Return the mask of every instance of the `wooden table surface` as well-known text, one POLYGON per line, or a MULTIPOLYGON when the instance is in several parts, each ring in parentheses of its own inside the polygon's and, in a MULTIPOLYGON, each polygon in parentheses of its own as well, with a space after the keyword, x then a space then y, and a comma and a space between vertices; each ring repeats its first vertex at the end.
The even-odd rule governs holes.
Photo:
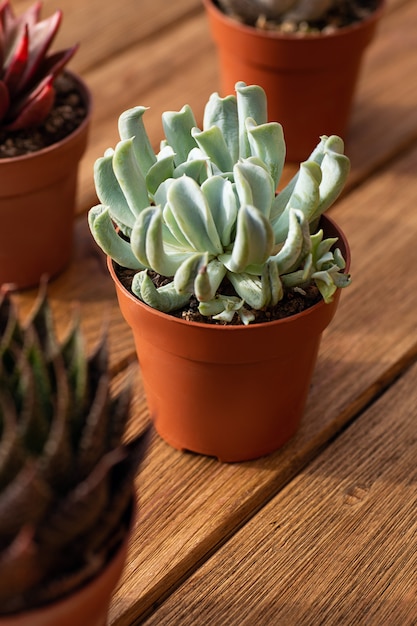
MULTIPOLYGON (((307 408, 299 433, 286 447, 271 456, 247 463, 222 464, 212 459, 176 451, 154 435, 145 465, 137 480, 141 510, 123 579, 111 605, 111 625, 284 626, 317 625, 412 626, 417 624, 417 183, 417 7, 416 0, 389 0, 377 37, 367 52, 345 149, 352 160, 352 173, 343 196, 330 211, 351 241, 353 285, 343 294, 337 316, 324 334, 307 408)), ((65 329, 74 302, 80 302, 82 323, 89 345, 97 340, 104 319, 108 320, 112 370, 116 386, 132 375, 136 386, 131 429, 141 428, 149 421, 130 330, 121 317, 103 255, 93 242, 86 223, 86 210, 96 202, 92 176, 93 161, 117 141, 117 117, 125 109, 138 104, 150 106, 145 122, 156 147, 162 135, 160 113, 189 103, 200 118, 208 95, 218 88, 216 58, 200 0, 117 0, 44 0, 44 16, 60 6, 65 14, 57 42, 63 47, 79 40, 81 47, 70 67, 81 74, 92 90, 95 108, 88 150, 81 164, 73 261, 68 270, 50 284, 49 293, 59 329, 65 329)), ((18 295, 23 315, 30 309, 37 291, 31 290, 18 295)), ((13 3, 17 13, 33 1, 18 0, 13 3)), ((286 167, 285 176, 291 175, 294 167, 286 167)))

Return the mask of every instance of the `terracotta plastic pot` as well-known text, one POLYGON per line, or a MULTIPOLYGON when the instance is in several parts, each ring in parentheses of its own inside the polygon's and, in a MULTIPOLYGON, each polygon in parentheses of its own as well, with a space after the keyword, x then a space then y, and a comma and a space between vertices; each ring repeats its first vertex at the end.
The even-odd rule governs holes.
POLYGON ((91 114, 91 95, 85 83, 73 74, 88 110, 88 115, 74 132, 61 141, 31 154, 10 158, 0 159, 0 283, 14 283, 19 289, 37 285, 41 276, 45 274, 51 278, 63 270, 70 261, 72 250, 74 213, 79 162, 86 148, 91 114))
POLYGON ((107 624, 108 613, 112 595, 121 577, 126 561, 130 537, 136 518, 136 504, 133 500, 132 512, 130 526, 125 539, 104 570, 84 586, 62 599, 40 608, 10 616, 0 616, 0 626, 103 626, 107 624))
POLYGON ((224 14, 212 0, 203 0, 213 39, 217 47, 220 73, 220 90, 222 95, 234 93, 236 82, 241 81, 262 86, 267 93, 269 120, 279 122, 283 125, 287 148, 287 160, 299 162, 306 159, 317 144, 321 135, 336 134, 344 138, 347 132, 353 100, 364 51, 374 36, 385 2, 380 0, 378 8, 370 17, 360 22, 332 33, 306 36, 300 36, 260 30, 240 23, 224 14))
MULTIPOLYGON (((115 272, 112 260, 108 257, 108 268, 115 283, 118 300, 122 314, 132 329, 150 413, 157 431, 163 439, 176 448, 209 455, 228 462, 249 460, 265 455, 279 448, 295 434, 302 416, 323 330, 327 327, 335 313, 340 295, 338 291, 331 304, 321 302, 303 312, 288 318, 268 323, 245 326, 221 326, 190 322, 162 313, 142 303, 120 283, 115 272)), ((350 258, 348 244, 342 232, 329 218, 321 218, 326 236, 339 236, 339 245, 348 263, 350 258)))

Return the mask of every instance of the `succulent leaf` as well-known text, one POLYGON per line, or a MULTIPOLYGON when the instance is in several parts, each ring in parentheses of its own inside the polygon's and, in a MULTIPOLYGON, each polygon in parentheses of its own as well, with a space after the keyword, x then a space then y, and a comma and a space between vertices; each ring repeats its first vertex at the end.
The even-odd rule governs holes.
POLYGON ((223 136, 230 156, 233 164, 239 159, 239 133, 237 103, 236 96, 232 95, 220 98, 218 93, 213 93, 209 98, 204 110, 203 125, 203 129, 206 130, 214 126, 218 128, 223 136))
POLYGON ((248 118, 253 119, 255 123, 259 125, 267 123, 267 104, 265 92, 262 88, 256 85, 251 85, 247 86, 244 82, 240 81, 235 86, 237 98, 237 103, 239 130, 239 157, 244 159, 252 155, 251 151, 246 122, 248 118))
POLYGON ((188 105, 184 105, 179 112, 167 111, 162 114, 162 122, 165 135, 169 144, 173 149, 176 155, 175 160, 176 165, 187 160, 187 156, 191 149, 197 146, 192 134, 192 129, 196 127, 197 125, 192 109, 188 105))
POLYGON ((39 126, 46 118, 52 109, 55 99, 54 80, 77 51, 77 45, 67 49, 49 54, 48 53, 62 21, 62 12, 58 10, 47 18, 40 20, 41 3, 37 2, 31 6, 19 17, 15 16, 8 0, 4 0, 0 7, 0 23, 2 27, 2 36, 0 40, 0 60, 2 64, 0 68, 0 123, 8 130, 18 130, 39 126))
POLYGON ((156 156, 152 147, 143 122, 143 116, 148 108, 141 106, 137 106, 122 113, 119 118, 118 125, 119 133, 121 140, 133 139, 133 147, 137 163, 141 171, 143 177, 145 177, 152 166, 156 161, 156 156))
POLYGON ((237 82, 235 95, 221 98, 217 92, 211 95, 204 110, 203 130, 198 129, 192 109, 187 104, 178 112, 169 111, 162 115, 165 136, 156 155, 151 151, 143 124, 144 106, 131 109, 119 119, 119 130, 124 150, 129 146, 129 164, 119 169, 110 149, 95 165, 95 179, 98 196, 105 207, 91 209, 89 222, 93 235, 100 247, 118 263, 134 270, 141 269, 133 279, 132 292, 145 303, 165 312, 181 308, 193 297, 197 299, 201 313, 231 320, 236 313, 245 324, 255 318, 245 305, 255 308, 277 305, 287 291, 296 288, 300 293, 311 281, 316 282, 327 302, 335 289, 350 283, 344 276, 345 262, 333 239, 322 242, 322 234, 317 233, 320 216, 338 197, 349 172, 349 160, 344 154, 343 140, 336 136, 322 136, 318 144, 290 182, 277 194, 285 158, 285 144, 282 125, 267 121, 266 93, 258 86, 237 82), (164 277, 163 286, 158 286, 155 274, 164 277), (128 260, 127 246, 136 261, 128 260))
POLYGON ((127 139, 118 143, 115 149, 112 162, 112 166, 119 185, 124 195, 130 210, 133 215, 133 219, 138 216, 143 209, 149 206, 149 199, 142 171, 136 159, 133 139, 127 139), (130 182, 136 180, 136 184, 133 188, 130 182))
POLYGON ((111 257, 122 266, 134 269, 145 269, 135 256, 129 243, 117 235, 111 219, 109 209, 101 204, 91 209, 88 215, 90 229, 98 245, 104 249, 106 249, 111 257))

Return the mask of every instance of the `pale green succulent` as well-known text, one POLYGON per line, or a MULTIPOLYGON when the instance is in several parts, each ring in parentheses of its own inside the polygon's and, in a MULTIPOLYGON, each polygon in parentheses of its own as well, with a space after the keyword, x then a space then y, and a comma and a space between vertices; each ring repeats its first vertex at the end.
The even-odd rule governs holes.
POLYGON ((178 112, 166 112, 161 116, 166 137, 157 155, 153 152, 143 122, 144 106, 125 111, 119 118, 120 142, 95 163, 95 185, 100 204, 89 211, 89 225, 96 242, 117 264, 137 271, 132 282, 132 292, 145 303, 164 312, 169 312, 183 307, 193 295, 198 299, 200 312, 229 322, 237 310, 244 324, 254 319, 252 310, 276 305, 282 298, 286 288, 303 288, 314 280, 326 302, 331 300, 336 289, 349 284, 349 277, 344 273, 345 263, 333 237, 324 241, 322 230, 316 231, 320 216, 339 196, 349 172, 349 160, 343 153, 343 141, 337 136, 323 137, 307 161, 302 163, 296 176, 277 194, 285 159, 285 144, 282 126, 275 122, 267 122, 267 102, 263 89, 240 82, 236 86, 236 94, 222 98, 216 93, 211 95, 205 107, 202 131, 198 127, 191 108, 187 105, 178 112), (153 283, 149 270, 172 280, 158 289, 153 283), (226 280, 233 286, 236 296, 224 296, 221 287, 226 280))

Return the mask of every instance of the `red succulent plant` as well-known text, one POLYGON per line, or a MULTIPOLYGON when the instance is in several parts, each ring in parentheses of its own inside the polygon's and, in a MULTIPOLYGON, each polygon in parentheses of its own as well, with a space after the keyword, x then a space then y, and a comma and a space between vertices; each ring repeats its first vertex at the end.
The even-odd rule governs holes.
POLYGON ((18 130, 38 126, 44 121, 53 106, 55 98, 54 80, 77 50, 78 45, 64 50, 48 54, 49 49, 58 31, 62 18, 62 12, 58 10, 48 18, 40 20, 42 2, 36 2, 19 17, 15 16, 9 0, 4 0, 0 4, 0 126, 9 130, 18 130))

